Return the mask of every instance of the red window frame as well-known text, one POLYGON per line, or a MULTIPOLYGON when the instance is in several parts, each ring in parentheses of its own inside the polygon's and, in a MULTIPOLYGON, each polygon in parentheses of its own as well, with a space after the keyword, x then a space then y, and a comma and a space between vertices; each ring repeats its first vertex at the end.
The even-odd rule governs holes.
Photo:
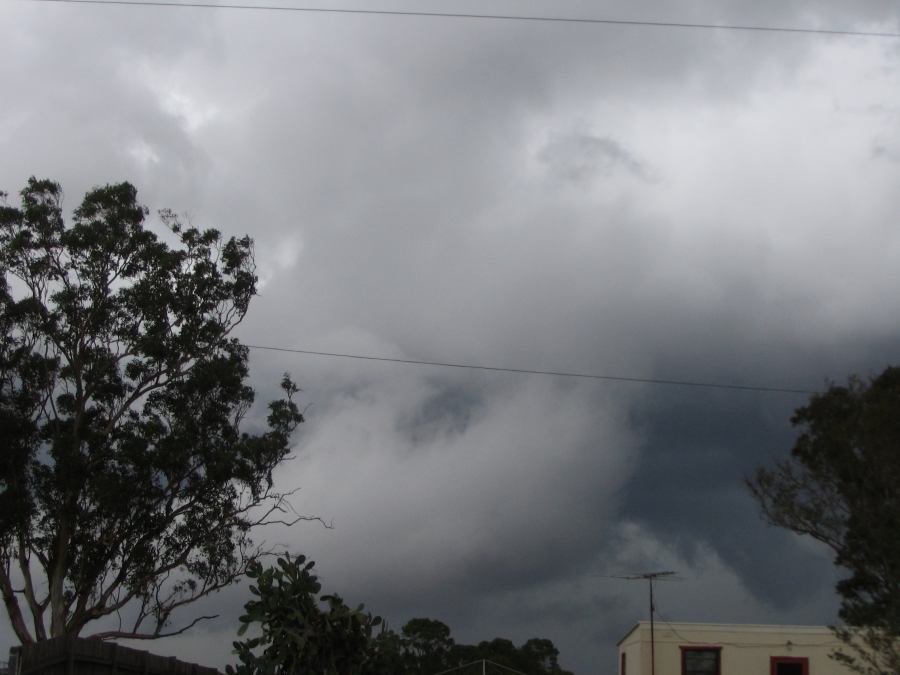
POLYGON ((721 675, 722 669, 722 647, 715 645, 680 645, 681 657, 681 675, 686 675, 686 652, 696 651, 711 652, 716 652, 717 656, 716 661, 716 675, 721 675))
POLYGON ((777 664, 793 664, 798 663, 802 665, 802 671, 803 675, 809 675, 809 666, 808 657, 771 656, 770 659, 770 675, 777 675, 777 664))

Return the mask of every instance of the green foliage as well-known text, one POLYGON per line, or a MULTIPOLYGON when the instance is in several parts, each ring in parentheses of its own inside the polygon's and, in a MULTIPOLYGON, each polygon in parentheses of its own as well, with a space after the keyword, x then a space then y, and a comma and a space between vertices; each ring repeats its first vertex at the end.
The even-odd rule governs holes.
POLYGON ((482 661, 486 662, 485 670, 494 673, 517 671, 526 675, 572 675, 558 665, 558 651, 549 639, 531 638, 518 648, 508 639, 498 638, 473 645, 459 644, 451 636, 450 629, 440 621, 424 618, 414 618, 402 627, 400 635, 386 629, 375 641, 381 644, 380 669, 372 669, 370 673, 403 673, 407 675, 432 675, 453 669, 455 673, 478 675, 482 672, 482 661))
POLYGON ((490 662, 529 675, 572 675, 567 671, 563 670, 558 663, 559 652, 550 640, 538 638, 529 639, 519 649, 509 640, 501 638, 479 643, 476 649, 476 659, 486 659, 490 662))
POLYGON ((402 627, 402 650, 407 672, 436 673, 447 669, 455 642, 450 636, 450 628, 440 621, 424 618, 413 618, 402 627))
POLYGON ((486 658, 490 672, 508 672, 510 668, 526 675, 572 675, 558 666, 558 651, 550 640, 534 638, 518 648, 509 640, 499 638, 473 646, 456 644, 447 625, 434 619, 414 618, 406 623, 399 634, 386 628, 381 619, 364 612, 363 605, 351 610, 337 595, 321 595, 321 585, 312 571, 314 563, 303 557, 283 556, 274 566, 264 569, 258 562, 251 566, 247 576, 254 580, 249 590, 254 597, 245 606, 245 614, 240 617, 239 637, 251 632, 254 637, 233 643, 239 664, 227 668, 227 675, 300 675, 306 673, 331 675, 434 675, 451 669, 464 673, 482 673, 480 661, 486 658))
POLYGON ((537 638, 531 638, 521 648, 522 653, 528 661, 541 667, 546 673, 561 673, 558 663, 559 652, 550 640, 537 638))
POLYGON ((847 386, 832 386, 824 394, 813 396, 808 405, 797 410, 791 422, 802 430, 789 458, 770 469, 761 468, 748 484, 770 523, 813 537, 829 546, 835 552, 835 563, 850 574, 836 585, 842 602, 839 616, 848 626, 837 631, 848 647, 836 657, 860 672, 872 675, 900 672, 900 537, 896 536, 900 529, 900 368, 890 367, 868 384, 852 377, 847 386))
POLYGON ((0 461, 0 588, 13 628, 21 642, 67 634, 76 636, 92 621, 128 609, 129 625, 98 636, 155 637, 165 634, 173 611, 234 581, 262 553, 249 536, 254 525, 283 510, 285 496, 272 490, 272 471, 287 455, 291 433, 303 419, 292 398, 298 389, 285 377, 283 399, 270 404, 267 426, 254 435, 241 430, 241 423, 254 401, 254 392, 246 383, 248 350, 228 334, 242 321, 256 288, 252 242, 248 237, 224 240, 218 231, 183 227, 170 211, 160 213, 178 246, 171 248, 143 225, 147 213, 131 184, 108 185, 88 192, 68 225, 61 209, 62 191, 57 183, 31 178, 15 208, 0 194, 0 461))
POLYGON ((278 558, 276 565, 265 569, 258 563, 253 563, 246 575, 255 582, 249 588, 254 597, 245 606, 245 614, 240 617, 239 637, 251 627, 258 631, 259 635, 233 644, 240 663, 235 667, 227 667, 227 675, 298 675, 302 673, 313 673, 325 675, 354 675, 362 673, 393 672, 379 669, 390 665, 389 653, 383 649, 384 643, 372 638, 373 628, 381 624, 381 619, 364 613, 363 605, 351 610, 338 595, 319 595, 322 586, 311 570, 315 564, 301 556, 294 558, 288 555, 278 558))

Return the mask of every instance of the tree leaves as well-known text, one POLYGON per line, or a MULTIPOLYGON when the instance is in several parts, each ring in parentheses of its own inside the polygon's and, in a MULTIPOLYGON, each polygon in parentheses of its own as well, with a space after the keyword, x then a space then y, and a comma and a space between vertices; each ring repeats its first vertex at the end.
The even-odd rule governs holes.
POLYGON ((23 641, 64 634, 77 635, 92 621, 131 605, 136 617, 131 625, 99 635, 155 637, 171 631, 171 614, 179 608, 234 581, 263 553, 249 538, 250 529, 284 507, 286 496, 272 490, 272 471, 288 454, 291 433, 304 420, 292 398, 299 390, 286 378, 283 399, 270 404, 267 429, 251 435, 239 427, 254 401, 254 392, 246 383, 248 350, 228 334, 242 321, 257 287, 252 242, 248 237, 224 239, 218 231, 184 227, 170 210, 160 216, 180 245, 171 248, 144 225, 148 210, 138 203, 136 189, 126 182, 90 190, 67 226, 61 210, 62 188, 55 182, 31 178, 21 193, 20 208, 0 202, 0 421, 4 455, 0 463, 0 505, 8 506, 0 517, 0 587, 17 636, 23 641), (23 605, 12 591, 11 574, 24 576, 23 605))
POLYGON ((748 483, 768 522, 820 540, 835 552, 835 563, 851 574, 837 583, 837 590, 842 599, 840 617, 850 627, 837 632, 850 649, 839 657, 860 672, 872 675, 900 672, 900 539, 897 535, 900 530, 900 368, 890 367, 868 384, 852 377, 847 386, 832 386, 826 393, 814 396, 806 407, 798 409, 791 421, 802 430, 789 460, 778 463, 773 469, 760 468, 748 483))
POLYGON ((277 559, 275 566, 264 568, 256 562, 247 573, 258 583, 250 587, 255 597, 245 604, 245 614, 240 617, 238 636, 243 636, 251 626, 261 634, 257 637, 233 643, 239 664, 227 668, 228 675, 291 675, 303 673, 330 673, 344 675, 372 672, 372 654, 370 650, 373 629, 381 624, 381 619, 365 613, 362 605, 354 609, 349 608, 337 594, 321 594, 321 585, 313 572, 314 563, 301 556, 284 555, 277 559))

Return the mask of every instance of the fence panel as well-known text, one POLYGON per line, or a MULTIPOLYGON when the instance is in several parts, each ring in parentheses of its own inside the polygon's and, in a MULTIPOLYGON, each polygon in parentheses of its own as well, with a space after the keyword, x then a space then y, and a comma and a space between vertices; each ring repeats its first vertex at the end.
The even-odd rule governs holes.
POLYGON ((9 675, 221 675, 216 669, 178 660, 174 657, 165 657, 99 640, 67 637, 59 637, 10 649, 9 675))

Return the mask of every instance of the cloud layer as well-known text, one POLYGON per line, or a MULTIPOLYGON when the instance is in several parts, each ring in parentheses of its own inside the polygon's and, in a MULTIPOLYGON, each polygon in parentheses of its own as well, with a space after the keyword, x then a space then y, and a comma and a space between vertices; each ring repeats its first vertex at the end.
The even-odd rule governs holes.
MULTIPOLYGON (((0 6, 0 21, 15 28, 0 46, 0 188, 14 193, 32 173, 62 181, 72 208, 91 185, 132 179, 146 204, 186 213, 195 224, 255 237, 261 289, 240 336, 251 344, 397 358, 625 376, 809 388, 854 372, 871 375, 897 359, 900 178, 900 48, 896 41, 782 34, 396 17, 11 3, 0 6)), ((298 436, 296 457, 276 477, 284 488, 300 487, 296 508, 334 521, 333 531, 309 525, 264 535, 314 558, 327 587, 388 617, 395 627, 421 614, 447 621, 460 640, 549 637, 561 648, 563 665, 579 673, 611 671, 614 642, 646 614, 645 587, 604 580, 603 575, 673 567, 685 580, 659 587, 659 611, 670 620, 826 623, 835 619, 834 572, 824 551, 762 525, 742 480, 755 466, 786 453, 793 437, 787 421, 804 397, 446 369, 253 351, 253 382, 264 402, 285 370, 303 385, 308 421, 298 436)), ((678 6, 608 2, 496 3, 490 13, 540 14, 897 31, 896 3, 684 3, 678 6)), ((210 601, 223 617, 204 630, 157 647, 214 665, 224 664, 245 592, 237 587, 210 601)))

